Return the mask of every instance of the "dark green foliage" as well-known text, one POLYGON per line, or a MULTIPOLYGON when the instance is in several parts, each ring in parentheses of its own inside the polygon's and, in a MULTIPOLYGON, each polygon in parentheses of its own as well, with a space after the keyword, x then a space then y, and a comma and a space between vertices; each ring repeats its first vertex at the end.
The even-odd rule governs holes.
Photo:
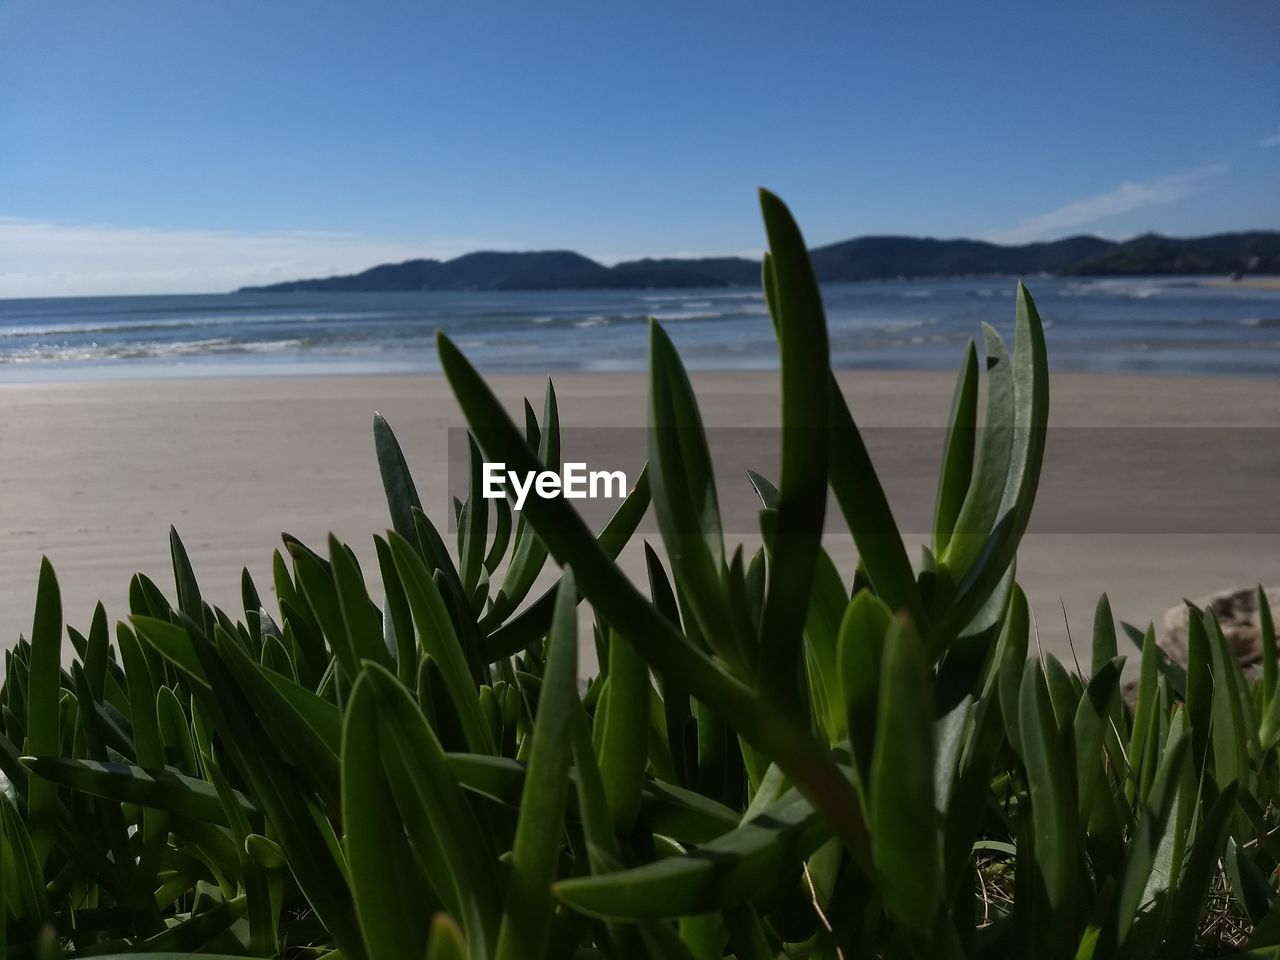
POLYGON ((531 499, 519 516, 480 497, 478 475, 484 457, 523 471, 561 462, 555 391, 519 427, 454 344, 440 338, 441 363, 470 426, 471 483, 453 552, 426 515, 395 435, 379 416, 373 434, 392 527, 374 542, 384 597, 371 596, 353 550, 332 537, 321 552, 289 536, 274 557, 275 610, 245 573, 236 616, 206 603, 177 532, 172 533, 173 591, 136 575, 114 648, 101 606, 85 634, 67 629, 75 659, 63 670, 63 617, 53 568, 42 565, 32 634, 7 652, 0 698, 0 935, 4 956, 339 956, 346 960, 917 958, 1152 960, 1273 950, 1279 941, 1280 721, 1274 625, 1263 601, 1263 678, 1255 683, 1239 669, 1211 612, 1188 609, 1190 661, 1185 671, 1168 664, 1146 632, 1133 710, 1123 705, 1115 625, 1104 597, 1094 618, 1090 677, 1077 677, 1053 657, 1028 659, 1032 621, 1013 563, 1034 502, 1048 419, 1047 365, 1040 320, 1029 293, 1019 285, 1013 351, 987 329, 986 410, 980 432, 978 351, 966 350, 942 459, 931 551, 915 570, 856 424, 830 371, 820 296, 799 231, 779 199, 761 195, 770 248, 762 275, 782 354, 782 462, 749 477, 762 502, 760 550, 727 549, 698 401, 670 339, 652 326, 651 465, 607 527, 595 535, 566 500, 531 499), (632 583, 615 561, 648 509, 651 491, 666 554, 646 544, 647 590, 632 583), (830 490, 860 554, 859 570, 840 570, 822 546, 830 490), (578 612, 584 601, 592 611, 602 674, 578 688, 578 612), (531 589, 550 559, 561 578, 536 598, 531 589))

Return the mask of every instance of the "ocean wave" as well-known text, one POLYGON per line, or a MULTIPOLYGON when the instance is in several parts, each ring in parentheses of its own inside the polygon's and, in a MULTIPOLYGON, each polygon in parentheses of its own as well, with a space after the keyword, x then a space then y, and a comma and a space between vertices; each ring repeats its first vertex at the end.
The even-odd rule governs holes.
POLYGON ((646 312, 634 313, 619 313, 559 316, 542 315, 525 318, 525 323, 536 325, 541 328, 586 327, 647 323, 654 314, 646 312))
POLYGON ((56 323, 25 326, 14 326, 0 327, 0 338, 38 337, 80 334, 136 332, 146 330, 155 330, 190 328, 205 325, 205 320, 181 320, 155 321, 133 321, 118 323, 95 321, 56 323))
POLYGON ((830 319, 829 324, 832 330, 868 332, 873 333, 896 333, 937 323, 937 317, 890 319, 879 318, 873 319, 857 317, 835 317, 830 319))
MULTIPOLYGON (((161 312, 149 302, 59 301, 39 312, 0 308, 0 380, 44 375, 46 370, 116 366, 115 361, 133 361, 140 372, 172 366, 191 371, 206 363, 221 370, 257 371, 279 362, 290 369, 338 367, 358 355, 359 362, 380 369, 407 362, 434 364, 433 333, 438 326, 465 342, 481 364, 504 369, 578 368, 590 364, 643 366, 643 330, 652 316, 680 329, 681 345, 695 367, 747 368, 756 362, 777 363, 763 293, 750 288, 553 293, 459 294, 307 302, 262 300, 251 305, 224 300, 218 309, 189 298, 165 298, 161 312)), ((1257 370, 1261 360, 1235 360, 1262 346, 1260 357, 1272 362, 1280 349, 1280 314, 1268 303, 1201 288, 1191 291, 1166 278, 1069 278, 1038 281, 1045 321, 1053 346, 1068 356, 1066 366, 1142 367, 1155 352, 1167 351, 1179 368, 1257 370), (1213 360, 1202 360, 1181 344, 1194 342, 1213 360)), ((824 289, 833 355, 844 365, 950 364, 984 317, 1011 320, 1014 283, 969 281, 953 284, 830 285, 824 289)), ((118 376, 131 375, 123 362, 118 376)))
POLYGON ((249 341, 225 337, 163 343, 146 343, 136 342, 109 344, 37 344, 12 350, 0 350, 0 365, 12 364, 86 362, 151 359, 176 359, 201 356, 294 352, 304 349, 311 343, 307 338, 249 341))
POLYGON ((352 313, 313 313, 279 314, 225 314, 209 316, 156 319, 144 319, 134 318, 117 322, 98 318, 63 322, 0 326, 0 339, 95 334, 125 334, 154 330, 158 331, 203 328, 213 325, 245 325, 279 323, 309 323, 358 321, 389 318, 397 315, 384 312, 352 313))
POLYGON ((707 319, 716 319, 727 315, 720 311, 678 310, 670 310, 668 311, 659 311, 652 314, 653 319, 660 321, 673 321, 707 319))
MULTIPOLYGON (((1164 326, 1172 328, 1205 328, 1212 329, 1225 327, 1262 328, 1268 328, 1280 326, 1280 318, 1257 317, 1229 318, 1199 316, 1156 321, 1144 321, 1147 323, 1157 322, 1164 326)), ((1133 323, 1140 323, 1145 322, 1136 319, 1133 323)))
POLYGON ((1168 281, 1147 279, 1117 278, 1105 278, 1084 281, 1070 282, 1061 287, 1058 292, 1061 297, 1094 296, 1115 296, 1144 300, 1160 295, 1172 286, 1178 285, 1168 281))
MULTIPOLYGON (((712 301, 737 300, 751 300, 764 301, 763 293, 758 291, 754 292, 737 290, 730 292, 721 292, 714 290, 700 290, 696 306, 710 306, 712 301)), ((639 301, 655 303, 684 302, 689 306, 694 306, 688 294, 651 294, 638 296, 639 301)))

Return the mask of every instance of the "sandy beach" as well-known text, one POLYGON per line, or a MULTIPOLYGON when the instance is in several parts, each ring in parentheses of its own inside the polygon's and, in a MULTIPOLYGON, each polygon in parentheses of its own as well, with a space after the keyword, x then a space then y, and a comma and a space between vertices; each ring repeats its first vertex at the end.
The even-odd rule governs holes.
MULTIPOLYGON (((6 645, 30 629, 39 556, 47 553, 59 574, 67 622, 84 629, 99 597, 114 620, 125 613, 129 575, 141 569, 171 590, 166 531, 174 523, 184 538, 208 600, 235 609, 240 571, 246 565, 264 590, 269 587, 270 554, 285 530, 319 547, 330 530, 351 543, 373 571, 371 536, 388 525, 371 439, 371 415, 380 410, 396 428, 428 509, 440 521, 446 513, 447 431, 463 422, 443 377, 278 377, 0 385, 0 634, 6 645)), ((1280 527, 1269 523, 1261 533, 1233 532, 1042 532, 1028 537, 1020 555, 1019 577, 1033 602, 1043 646, 1068 657, 1067 625, 1078 643, 1087 644, 1093 606, 1101 590, 1109 591, 1117 617, 1144 624, 1180 600, 1232 585, 1280 582, 1280 527)), ((1280 420, 1280 382, 1067 374, 1053 378, 1053 425, 1087 427, 1274 427, 1280 420)), ((879 427, 936 427, 945 423, 953 382, 949 374, 846 372, 839 379, 863 429, 879 427)), ((640 427, 645 423, 645 381, 641 375, 578 374, 555 377, 565 427, 640 427)), ((777 423, 777 375, 733 373, 694 376, 705 422, 712 426, 769 426, 777 423)), ((541 396, 543 378, 508 374, 490 380, 514 409, 522 395, 541 396)), ((856 557, 839 518, 830 519, 828 547, 848 580, 856 557)), ((933 445, 921 452, 931 490, 939 450, 933 445)), ((635 544, 622 558, 633 576, 642 573, 640 551, 635 544)), ((1251 497, 1238 489, 1231 494, 1233 509, 1243 510, 1251 497)), ((1254 485, 1259 502, 1275 497, 1262 479, 1254 485)))
POLYGON ((1220 278, 1204 281, 1203 285, 1211 287, 1259 290, 1280 291, 1280 276, 1249 276, 1238 279, 1226 278, 1220 278))

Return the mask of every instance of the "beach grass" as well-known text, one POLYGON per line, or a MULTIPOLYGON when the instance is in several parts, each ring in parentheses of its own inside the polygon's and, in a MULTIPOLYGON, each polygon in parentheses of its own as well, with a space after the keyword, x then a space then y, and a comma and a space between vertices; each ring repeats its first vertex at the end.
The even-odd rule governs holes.
MULTIPOLYGON (((397 958, 1033 957, 1114 958, 1273 955, 1280 933, 1274 910, 1280 721, 1274 624, 1264 616, 1261 678, 1240 671, 1212 611, 1188 607, 1189 662, 1168 662, 1152 633, 1118 626, 1103 596, 1080 664, 1042 653, 1014 561, 1034 510, 1051 401, 1043 326, 1030 291, 1018 286, 1012 349, 989 327, 961 363, 941 463, 929 548, 914 563, 831 362, 820 296, 799 229, 780 200, 761 194, 770 248, 762 279, 781 357, 781 459, 756 473, 761 546, 749 554, 724 531, 698 395, 663 327, 651 326, 648 469, 599 534, 564 499, 531 499, 519 515, 471 490, 451 537, 429 519, 396 433, 379 417, 374 439, 391 528, 374 539, 379 597, 349 544, 284 538, 266 589, 245 572, 233 613, 207 602, 178 532, 171 534, 172 589, 134 575, 127 619, 113 626, 100 606, 86 632, 65 628, 59 583, 50 563, 41 568, 31 635, 7 653, 0 705, 2 943, 6 957, 165 955, 397 958), (617 562, 650 507, 661 530, 638 583, 617 562), (588 610, 599 674, 579 685, 579 610, 588 610), (857 546, 857 569, 841 570, 823 543, 833 532, 857 546), (1137 651, 1134 706, 1119 696, 1125 649, 1137 651)), ((553 389, 519 425, 455 343, 439 338, 440 361, 481 457, 527 472, 559 466, 561 426, 553 389)))

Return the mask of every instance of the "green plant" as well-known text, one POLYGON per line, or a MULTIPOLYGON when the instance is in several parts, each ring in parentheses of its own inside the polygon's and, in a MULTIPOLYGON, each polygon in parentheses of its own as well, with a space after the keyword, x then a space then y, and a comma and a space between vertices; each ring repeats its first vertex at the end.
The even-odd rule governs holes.
POLYGON ((777 484, 751 473, 760 501, 761 549, 729 551, 720 523, 712 465, 691 384, 665 332, 652 325, 649 470, 597 537, 565 500, 531 499, 520 516, 479 496, 482 456, 524 472, 560 463, 560 425, 554 390, 519 428, 452 342, 440 337, 440 360, 471 428, 472 484, 453 553, 425 514, 392 428, 378 417, 373 433, 393 529, 374 541, 385 600, 374 603, 353 550, 331 537, 323 554, 286 535, 273 567, 277 610, 269 613, 247 572, 235 617, 204 602, 180 539, 173 533, 174 600, 139 573, 114 644, 101 606, 63 669, 61 606, 52 568, 42 567, 32 636, 8 652, 0 705, 0 766, 11 787, 0 801, 0 932, 9 957, 121 955, 341 956, 347 960, 560 958, 983 957, 1167 958, 1225 954, 1245 945, 1275 957, 1280 934, 1275 884, 1280 715, 1274 626, 1265 616, 1263 679, 1246 682, 1209 611, 1189 610, 1191 659, 1185 669, 1163 659, 1150 630, 1134 637, 1141 654, 1135 707, 1123 705, 1116 626, 1104 597, 1095 620, 1088 677, 1050 657, 1028 658, 1032 620, 1013 563, 1031 512, 1047 434, 1048 369, 1041 323, 1028 291, 1018 286, 1014 353, 986 328, 986 410, 979 430, 977 348, 970 343, 960 372, 943 454, 932 542, 915 568, 830 365, 821 300, 800 233, 781 201, 764 192, 764 289, 781 350, 783 444, 777 484), (646 544, 647 591, 629 581, 614 561, 652 502, 665 550, 646 544), (860 554, 858 571, 841 573, 822 547, 828 489, 860 554), (590 604, 601 673, 578 692, 576 606, 590 604), (535 599, 529 594, 549 558, 563 567, 558 583, 535 599))

